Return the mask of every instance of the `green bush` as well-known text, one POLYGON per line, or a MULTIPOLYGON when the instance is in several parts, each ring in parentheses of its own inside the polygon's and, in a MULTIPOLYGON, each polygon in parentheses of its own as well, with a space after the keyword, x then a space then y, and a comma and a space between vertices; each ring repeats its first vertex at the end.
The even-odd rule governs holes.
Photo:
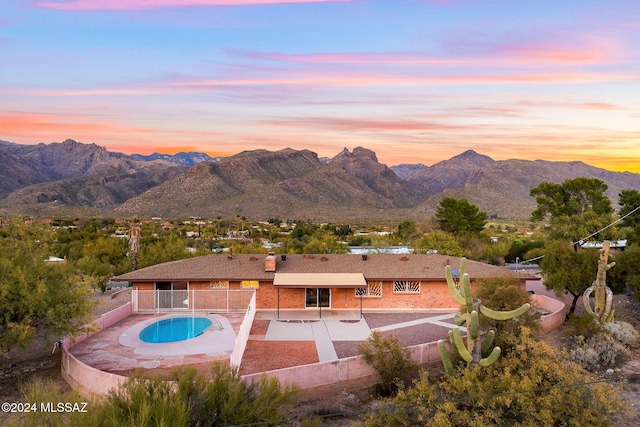
POLYGON ((200 375, 192 368, 176 370, 173 376, 174 383, 157 378, 149 380, 138 377, 130 378, 120 390, 111 394, 107 400, 105 408, 105 418, 113 421, 106 425, 121 426, 154 426, 158 425, 177 426, 198 426, 202 425, 219 426, 265 422, 275 423, 284 419, 280 408, 294 402, 297 392, 295 387, 290 386, 282 387, 276 379, 264 375, 255 383, 247 383, 239 377, 237 370, 220 363, 213 363, 209 376, 200 375))
POLYGON ((404 383, 408 376, 417 370, 417 365, 411 360, 411 354, 409 349, 400 345, 396 337, 392 335, 385 337, 378 331, 372 331, 371 335, 368 340, 362 343, 358 347, 358 353, 363 356, 364 361, 375 369, 380 375, 381 379, 381 383, 377 385, 376 392, 381 396, 389 396, 395 394, 399 388, 403 387, 404 383))
MULTIPOLYGON (((517 278, 501 277, 480 279, 474 292, 476 297, 481 300, 483 305, 497 311, 508 311, 516 309, 527 303, 532 305, 531 294, 521 287, 517 278)), ((495 344, 501 347, 504 352, 508 352, 516 344, 522 325, 535 332, 541 331, 541 327, 533 309, 523 315, 509 320, 497 320, 484 316, 479 316, 480 328, 485 331, 491 329, 496 331, 495 344)))
MULTIPOLYGON (((172 381, 167 381, 159 376, 150 379, 142 377, 142 372, 128 379, 118 390, 112 391, 103 402, 89 402, 86 413, 32 413, 16 424, 22 426, 79 426, 129 427, 163 426, 179 427, 184 426, 218 426, 258 424, 276 425, 284 420, 284 407, 294 403, 298 390, 293 386, 282 387, 276 379, 264 376, 252 383, 247 382, 239 377, 237 370, 220 363, 214 363, 208 376, 199 374, 192 367, 174 371, 172 381)), ((27 402, 80 402, 85 400, 73 393, 60 394, 55 384, 38 381, 26 386, 22 392, 27 402)))

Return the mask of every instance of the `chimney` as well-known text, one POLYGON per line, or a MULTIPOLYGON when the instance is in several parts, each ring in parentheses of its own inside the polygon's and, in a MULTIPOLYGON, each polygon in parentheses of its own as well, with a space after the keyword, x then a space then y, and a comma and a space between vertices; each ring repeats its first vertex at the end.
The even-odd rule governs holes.
POLYGON ((276 270, 276 258, 275 253, 271 252, 265 257, 265 272, 275 272, 276 270))

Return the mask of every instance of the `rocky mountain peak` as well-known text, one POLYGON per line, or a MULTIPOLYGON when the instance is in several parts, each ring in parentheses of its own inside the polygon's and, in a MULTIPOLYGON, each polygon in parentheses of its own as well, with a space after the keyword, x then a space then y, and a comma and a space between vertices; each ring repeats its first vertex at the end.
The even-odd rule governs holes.
POLYGON ((345 147, 341 152, 331 159, 332 162, 338 162, 346 160, 348 161, 352 161, 356 159, 364 160, 368 160, 373 162, 378 163, 377 155, 371 150, 359 146, 359 147, 354 148, 353 152, 351 152, 345 147))
POLYGON ((473 150, 467 150, 462 153, 451 158, 446 162, 451 162, 460 161, 468 163, 472 163, 478 166, 484 166, 489 164, 495 162, 493 159, 488 156, 480 154, 473 150))

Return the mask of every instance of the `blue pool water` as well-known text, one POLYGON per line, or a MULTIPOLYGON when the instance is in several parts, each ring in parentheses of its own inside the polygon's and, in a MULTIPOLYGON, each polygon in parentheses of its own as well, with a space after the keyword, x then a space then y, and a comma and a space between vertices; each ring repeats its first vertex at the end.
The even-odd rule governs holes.
POLYGON ((158 321, 146 327, 140 332, 139 337, 142 341, 149 343, 166 343, 187 340, 199 336, 213 323, 210 319, 202 317, 175 317, 158 321))

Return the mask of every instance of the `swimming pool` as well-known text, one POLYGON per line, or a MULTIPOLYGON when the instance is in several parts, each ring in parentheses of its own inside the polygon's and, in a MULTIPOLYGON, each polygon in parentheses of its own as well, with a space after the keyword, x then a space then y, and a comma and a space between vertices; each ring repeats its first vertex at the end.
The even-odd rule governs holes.
POLYGON ((213 324, 211 319, 203 317, 172 317, 172 318, 160 320, 149 325, 142 330, 139 335, 140 340, 149 343, 164 343, 181 341, 197 337, 206 331, 207 328, 213 324))

